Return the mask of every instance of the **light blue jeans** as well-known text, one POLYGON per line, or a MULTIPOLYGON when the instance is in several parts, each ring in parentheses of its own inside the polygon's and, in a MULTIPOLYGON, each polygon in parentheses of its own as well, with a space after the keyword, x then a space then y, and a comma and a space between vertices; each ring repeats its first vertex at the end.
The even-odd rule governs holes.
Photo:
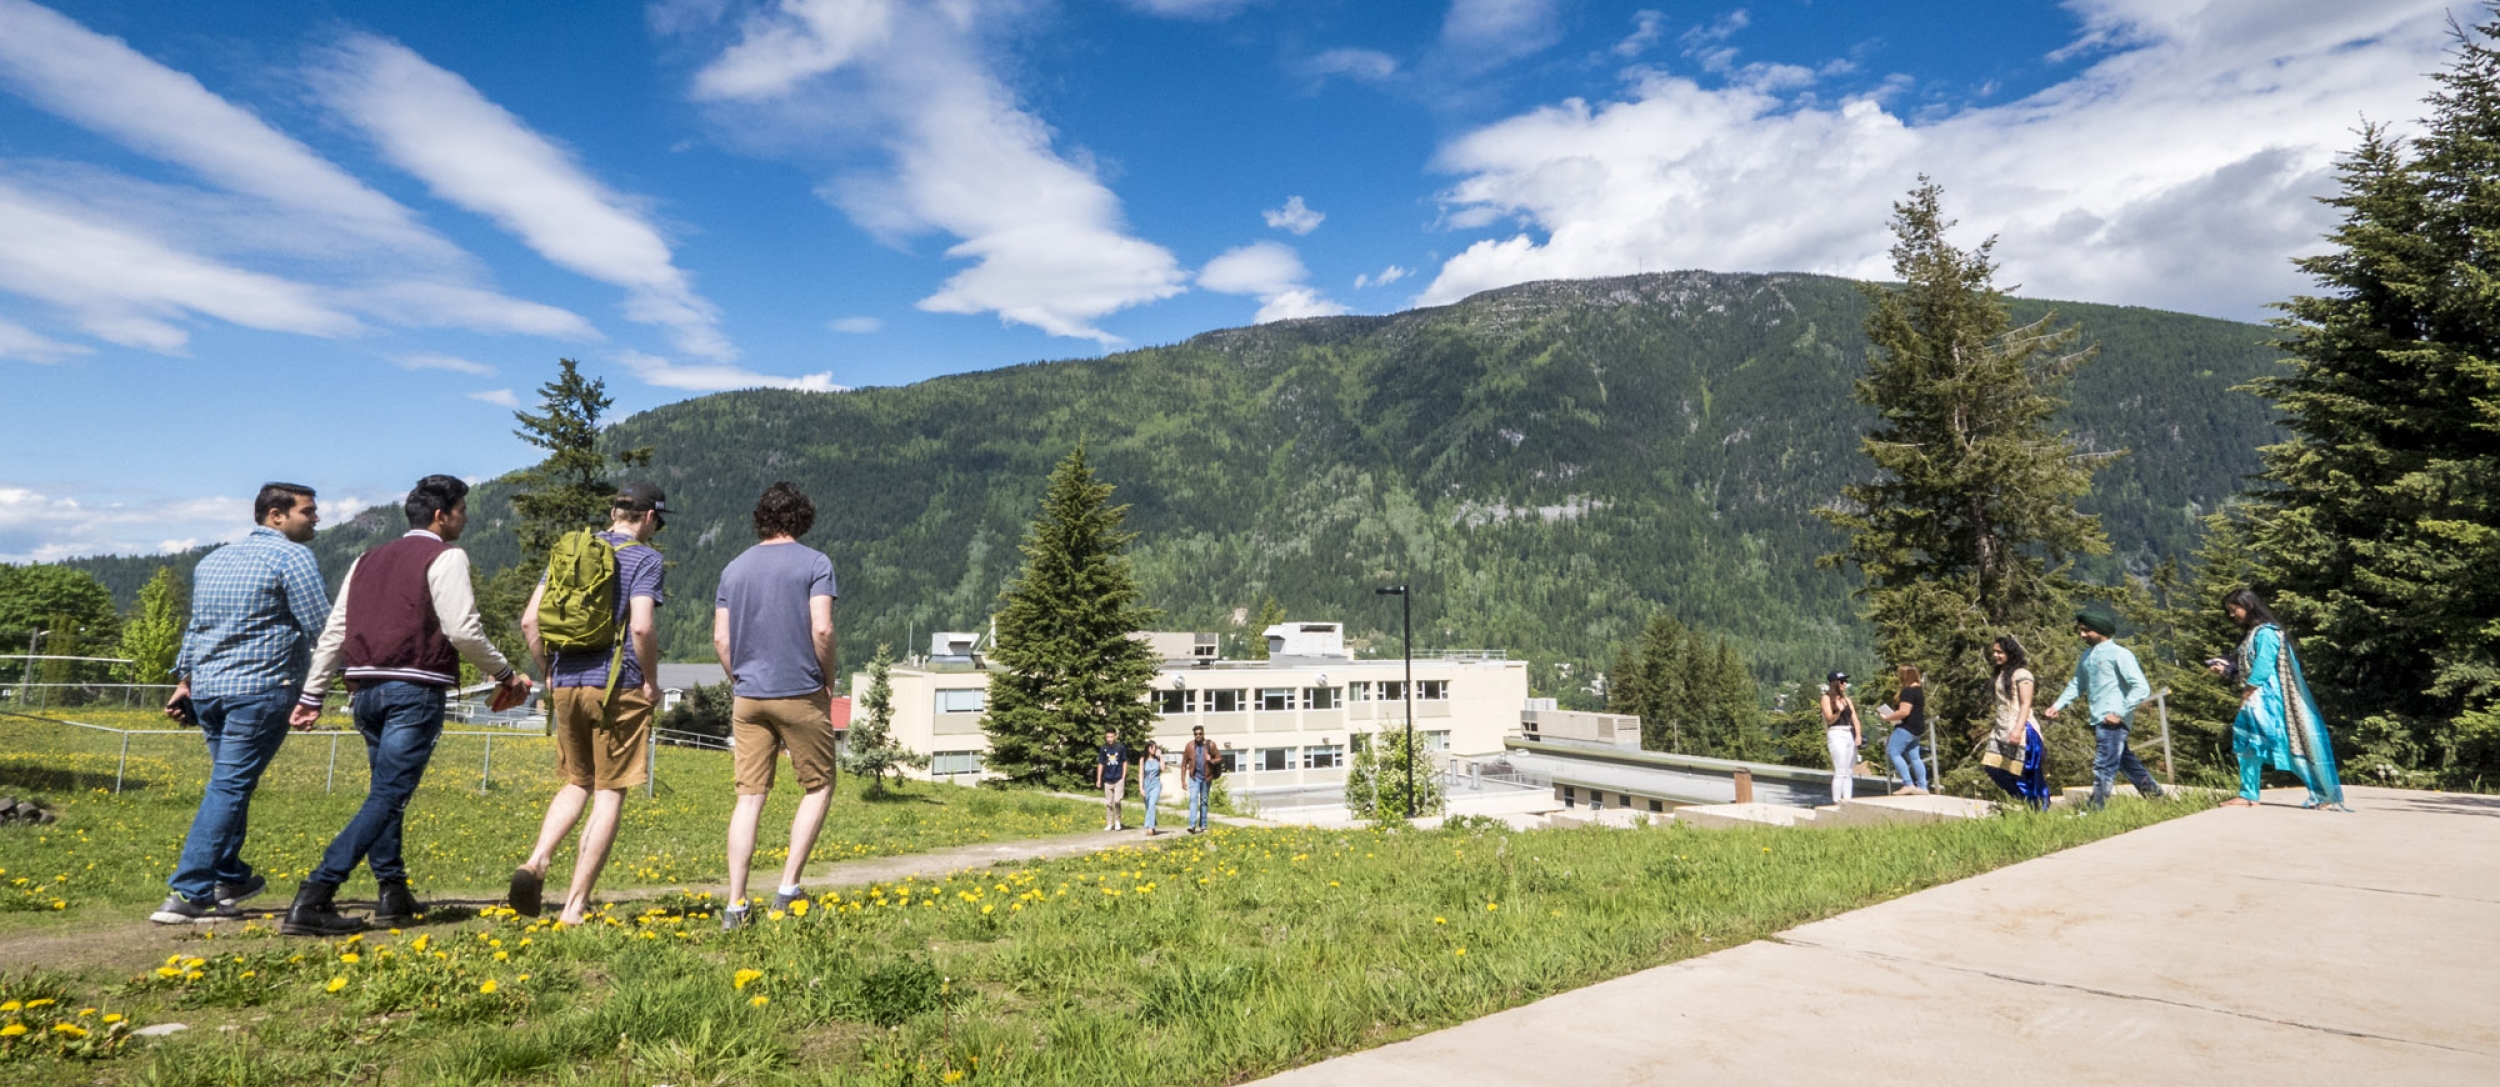
POLYGON ((1208 809, 1210 782, 1202 778, 1192 778, 1187 781, 1188 795, 1188 826, 1194 830, 1205 830, 1208 824, 1208 809))
POLYGON ((1906 783, 1923 790, 1931 788, 1919 736, 1905 728, 1897 727, 1890 732, 1886 747, 1888 758, 1896 776, 1906 783))
POLYGON ((212 766, 210 779, 169 884, 174 892, 195 903, 209 900, 217 884, 242 884, 252 877, 254 869, 239 856, 247 834, 249 804, 261 776, 289 733, 287 716, 298 697, 293 689, 276 689, 259 696, 200 699, 194 702, 212 766))
POLYGON ((1161 787, 1160 774, 1149 774, 1141 777, 1141 791, 1144 808, 1144 826, 1150 831, 1157 829, 1157 811, 1161 787))

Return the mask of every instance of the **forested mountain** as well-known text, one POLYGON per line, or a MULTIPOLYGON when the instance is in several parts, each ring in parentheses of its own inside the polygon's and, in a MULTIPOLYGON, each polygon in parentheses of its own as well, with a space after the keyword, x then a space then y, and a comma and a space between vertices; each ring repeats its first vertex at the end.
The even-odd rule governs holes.
MULTIPOLYGON (((751 540, 744 514, 770 481, 792 479, 820 503, 820 522, 807 542, 833 555, 841 579, 844 656, 864 662, 876 643, 984 625, 1051 468, 1078 440, 1130 513, 1136 573, 1169 628, 1224 629, 1271 596, 1294 618, 1337 619, 1394 653, 1397 613, 1371 587, 1412 583, 1419 647, 1497 647, 1536 661, 1540 693, 1567 693, 1556 662, 1583 676, 1658 610, 1738 640, 1766 683, 1866 662, 1868 641, 1842 575, 1813 564, 1837 539, 1811 512, 1869 470, 1855 446, 1872 415, 1849 397, 1865 353, 1858 285, 1828 276, 1680 273, 1521 285, 1395 316, 1318 318, 1206 333, 1180 344, 844 393, 738 391, 673 404, 619 422, 607 441, 656 449, 653 473, 681 511, 659 542, 672 561, 662 637, 670 657, 707 658, 711 594, 721 567, 751 540)), ((2263 327, 2135 308, 2057 304, 2102 352, 2076 379, 2067 420, 2089 449, 2116 453, 2087 501, 2119 549, 2098 577, 2190 549, 2198 517, 2234 493, 2276 431, 2261 400, 2230 390, 2276 365, 2263 327)), ((470 547, 483 570, 514 561, 507 488, 497 482, 473 495, 470 547)), ((399 521, 372 510, 324 534, 318 547, 331 574, 399 521)), ((162 558, 81 561, 126 595, 162 558)), ((2017 321, 2036 317, 2048 304, 2017 302, 2017 321)))

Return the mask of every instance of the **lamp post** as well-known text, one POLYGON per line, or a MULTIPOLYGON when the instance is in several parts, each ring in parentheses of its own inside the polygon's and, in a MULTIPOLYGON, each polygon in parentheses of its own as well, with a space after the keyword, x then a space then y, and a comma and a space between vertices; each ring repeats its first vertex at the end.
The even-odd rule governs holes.
POLYGON ((1411 593, 1406 585, 1375 589, 1376 595, 1388 596, 1393 595, 1401 598, 1402 618, 1402 652, 1404 660, 1405 744, 1404 756, 1407 817, 1411 820, 1417 816, 1417 800, 1414 783, 1414 758, 1412 653, 1411 636, 1411 593))
POLYGON ((28 695, 34 691, 36 658, 42 638, 52 632, 48 630, 37 630, 30 636, 29 649, 26 664, 24 686, 20 693, 19 702, 21 706, 29 704, 28 695))

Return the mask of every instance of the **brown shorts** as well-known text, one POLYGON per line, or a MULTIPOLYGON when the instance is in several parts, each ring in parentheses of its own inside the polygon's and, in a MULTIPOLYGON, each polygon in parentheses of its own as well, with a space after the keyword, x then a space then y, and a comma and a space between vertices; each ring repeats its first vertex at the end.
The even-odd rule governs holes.
POLYGON ((830 727, 830 698, 821 691, 813 695, 774 699, 733 698, 732 733, 735 790, 739 795, 768 794, 774 782, 779 753, 788 751, 795 775, 803 790, 811 791, 831 785, 835 779, 838 755, 838 734, 830 727))
POLYGON ((639 688, 618 687, 612 714, 607 712, 603 687, 560 687, 554 689, 554 734, 558 755, 558 774, 568 783, 589 790, 623 790, 647 781, 645 750, 653 720, 653 707, 639 688))

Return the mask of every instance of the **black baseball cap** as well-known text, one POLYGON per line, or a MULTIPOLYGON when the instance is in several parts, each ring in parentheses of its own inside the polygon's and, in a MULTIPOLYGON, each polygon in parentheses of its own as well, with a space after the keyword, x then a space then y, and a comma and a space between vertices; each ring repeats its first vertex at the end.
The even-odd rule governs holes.
POLYGON ((638 511, 651 511, 665 514, 671 512, 665 503, 665 492, 656 485, 646 481, 632 481, 620 486, 612 502, 613 507, 638 511))
POLYGON ((1840 671, 1833 671, 1827 675, 1827 682, 1847 682, 1850 678, 1847 673, 1840 671))

